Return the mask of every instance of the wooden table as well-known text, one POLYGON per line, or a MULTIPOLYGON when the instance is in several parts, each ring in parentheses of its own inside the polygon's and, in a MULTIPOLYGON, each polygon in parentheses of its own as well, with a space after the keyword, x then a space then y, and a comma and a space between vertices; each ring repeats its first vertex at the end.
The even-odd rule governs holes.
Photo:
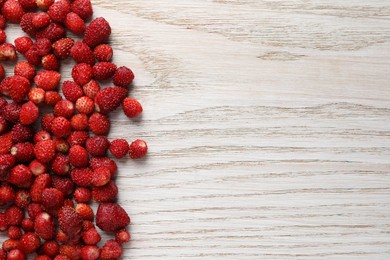
POLYGON ((132 67, 137 77, 132 95, 144 104, 144 114, 140 120, 130 121, 118 112, 110 137, 144 138, 151 145, 148 159, 137 162, 126 160, 120 162, 119 184, 121 189, 120 200, 131 215, 133 241, 126 247, 124 259, 169 259, 182 258, 225 259, 342 259, 390 259, 390 1, 288 0, 261 1, 257 0, 194 0, 180 1, 102 0, 94 2, 96 16, 105 16, 111 23, 113 31, 111 42, 116 51, 114 62, 132 67))

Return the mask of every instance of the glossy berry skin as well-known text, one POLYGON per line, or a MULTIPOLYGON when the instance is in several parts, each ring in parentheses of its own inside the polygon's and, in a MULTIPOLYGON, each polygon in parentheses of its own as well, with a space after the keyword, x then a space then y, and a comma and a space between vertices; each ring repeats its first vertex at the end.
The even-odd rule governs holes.
POLYGON ((124 139, 117 139, 113 141, 112 141, 110 145, 109 149, 112 155, 119 159, 120 159, 126 156, 129 150, 129 146, 128 142, 124 139))
POLYGON ((136 99, 132 98, 125 98, 122 103, 122 107, 123 111, 127 117, 132 118, 134 118, 140 115, 143 111, 143 109, 141 105, 136 99))
POLYGON ((135 159, 139 159, 143 157, 147 154, 148 150, 148 147, 145 141, 138 139, 131 143, 129 147, 129 154, 130 158, 135 159))

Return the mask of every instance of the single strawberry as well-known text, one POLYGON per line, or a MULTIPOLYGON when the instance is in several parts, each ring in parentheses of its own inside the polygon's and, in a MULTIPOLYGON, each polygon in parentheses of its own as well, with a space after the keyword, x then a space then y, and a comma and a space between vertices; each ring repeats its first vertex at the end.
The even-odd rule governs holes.
POLYGON ((69 121, 66 118, 62 117, 57 117, 52 120, 50 125, 50 129, 52 133, 55 137, 64 137, 68 136, 71 132, 71 125, 69 121))
MULTIPOLYGON (((72 180, 70 178, 61 176, 53 175, 52 182, 53 180, 53 187, 61 191, 64 195, 65 196, 69 196, 73 194, 74 188, 74 184, 72 180)), ((64 204, 66 203, 64 200, 64 204)))
POLYGON ((22 5, 16 0, 7 0, 2 7, 1 11, 2 15, 6 18, 7 21, 14 23, 19 23, 21 20, 22 15, 23 17, 24 11, 22 5))
POLYGON ((56 236, 56 240, 57 242, 62 244, 63 243, 68 243, 69 238, 68 237, 61 229, 58 229, 56 236))
POLYGON ((16 144, 12 147, 10 152, 15 158, 18 163, 30 163, 34 158, 34 146, 32 143, 28 142, 23 142, 25 143, 18 143, 16 144))
POLYGON ((101 250, 100 259, 102 260, 106 260, 119 259, 121 256, 123 252, 123 249, 121 245, 117 241, 113 240, 108 240, 103 246, 101 250))
POLYGON ((51 169, 55 174, 60 175, 67 175, 70 171, 71 167, 70 165, 69 158, 63 154, 61 153, 57 153, 53 160, 51 164, 51 169))
POLYGON ((95 63, 95 59, 94 54, 88 45, 80 41, 79 41, 75 43, 71 49, 70 56, 71 54, 72 58, 77 62, 75 63, 85 63, 91 65, 89 66, 93 66, 95 63))
POLYGON ((23 31, 30 36, 33 37, 35 36, 38 30, 34 26, 32 21, 36 14, 31 12, 29 12, 23 14, 20 19, 20 26, 23 31))
POLYGON ((4 43, 0 45, 0 61, 12 61, 17 59, 17 55, 15 47, 12 44, 8 43, 4 43))
MULTIPOLYGON (((3 232, 7 230, 8 226, 5 214, 1 212, 0 213, 0 231, 3 232)), ((5 241, 2 246, 2 247, 5 251, 5 245, 4 247, 6 241, 5 241)), ((19 240, 15 240, 13 241, 17 241, 19 240)))
POLYGON ((13 145, 12 139, 11 135, 4 135, 0 136, 0 155, 4 155, 9 153, 13 145))
POLYGON ((93 227, 83 232, 82 237, 83 240, 86 245, 96 245, 101 241, 101 237, 100 235, 94 227, 93 227))
POLYGON ((66 29, 60 24, 58 23, 52 22, 45 28, 37 33, 36 36, 37 39, 42 38, 48 38, 52 43, 60 39, 65 37, 66 33, 66 29))
POLYGON ((110 170, 106 167, 99 167, 93 171, 92 177, 91 184, 96 187, 100 187, 105 185, 110 181, 111 175, 110 170))
MULTIPOLYGON (((12 256, 12 253, 11 252, 16 249, 16 250, 20 250, 16 248, 20 247, 19 246, 19 240, 11 239, 7 239, 9 240, 4 241, 2 247, 3 250, 7 252, 7 260, 10 259, 10 253, 12 256)), ((26 259, 24 258, 19 258, 20 259, 26 259)), ((14 258, 14 259, 18 259, 18 258, 14 258)), ((5 228, 4 232, 6 230, 5 228)))
POLYGON ((45 91, 43 89, 39 88, 31 88, 28 94, 28 99, 35 104, 40 104, 44 102, 45 100, 45 91))
POLYGON ((42 57, 51 53, 52 49, 52 44, 50 40, 51 39, 45 38, 40 38, 38 39, 37 39, 34 45, 36 46, 38 55, 41 57, 42 57))
POLYGON ((107 114, 113 111, 117 108, 119 107, 122 102, 126 97, 128 93, 129 92, 125 89, 120 87, 108 87, 103 89, 98 92, 95 98, 95 102, 96 110, 99 112, 103 114, 107 114))
POLYGON ((85 167, 87 166, 89 162, 89 158, 88 153, 86 150, 86 149, 79 145, 74 145, 76 146, 72 146, 69 151, 69 160, 71 164, 75 167, 85 167))
POLYGON ((81 257, 82 245, 76 244, 78 245, 70 245, 64 244, 60 246, 60 254, 67 257, 66 259, 81 259, 81 257))
POLYGON ((93 52, 94 55, 97 60, 101 62, 108 62, 112 59, 113 53, 113 49, 107 44, 101 44, 97 46, 96 46, 93 52))
POLYGON ((38 161, 39 160, 34 160, 29 164, 29 168, 31 172, 32 172, 34 176, 38 176, 45 173, 47 170, 47 165, 38 161))
POLYGON ((24 125, 29 125, 33 123, 38 119, 39 115, 39 110, 37 106, 31 101, 29 101, 22 105, 20 113, 20 123, 24 125))
POLYGON ((92 191, 92 195, 94 200, 100 203, 105 202, 112 202, 116 199, 118 192, 118 188, 114 181, 110 181, 109 183, 103 186, 99 187, 94 187, 92 191))
POLYGON ((33 42, 31 38, 27 36, 23 36, 16 38, 14 41, 15 47, 18 52, 24 54, 30 49, 33 44, 33 42))
POLYGON ((116 139, 111 142, 109 149, 112 155, 117 158, 120 159, 126 156, 129 150, 129 146, 128 142, 124 139, 116 139))
POLYGON ((100 251, 99 247, 95 246, 89 246, 87 245, 82 247, 81 256, 82 259, 91 260, 95 260, 99 259, 100 255, 100 251))
POLYGON ((88 122, 90 130, 95 134, 98 135, 105 135, 109 132, 110 126, 110 120, 107 116, 100 113, 95 113, 91 115, 88 122))
POLYGON ((74 44, 74 40, 70 38, 62 38, 53 43, 52 47, 53 49, 53 53, 60 59, 65 59, 69 57, 71 48, 72 48, 74 44))
POLYGON ((24 55, 27 61, 31 64, 37 66, 41 64, 41 55, 40 57, 39 52, 37 46, 33 45, 28 50, 24 55))
POLYGON ((54 138, 55 145, 56 149, 56 151, 64 154, 67 154, 70 148, 70 146, 68 142, 63 138, 54 138))
POLYGON ((59 225, 61 229, 67 236, 69 240, 69 244, 74 244, 78 243, 81 237, 83 219, 82 218, 75 210, 74 208, 67 206, 65 206, 60 209, 58 216, 58 219, 59 225))
POLYGON ((4 106, 1 112, 3 117, 9 122, 13 124, 16 124, 19 120, 20 113, 21 107, 22 106, 15 102, 11 102, 13 103, 9 103, 4 106))
POLYGON ((124 66, 120 67, 115 71, 113 78, 113 81, 114 85, 119 86, 126 88, 133 82, 134 78, 134 74, 132 70, 124 66))
POLYGON ((8 182, 17 186, 17 187, 24 188, 29 188, 31 185, 33 181, 33 175, 32 173, 27 166, 23 165, 16 165, 12 170, 8 179, 8 182))
POLYGON ((20 208, 16 206, 13 205, 13 206, 8 207, 4 212, 8 226, 12 226, 12 225, 16 226, 20 225, 23 219, 24 211, 20 208))
MULTIPOLYGON (((21 250, 17 248, 10 250, 9 251, 7 254, 7 260, 14 260, 25 259, 26 256, 25 255, 22 250, 21 250)), ((20 244, 18 240, 18 245, 20 244)))
POLYGON ((50 257, 54 258, 56 256, 59 254, 59 245, 55 240, 51 240, 49 241, 45 241, 43 244, 42 248, 44 253, 50 257))
POLYGON ((90 161, 90 166, 92 170, 95 170, 100 167, 106 167, 110 170, 111 176, 112 177, 114 176, 117 170, 117 165, 114 160, 109 159, 111 158, 105 157, 92 157, 90 161))
POLYGON ((76 202, 79 203, 89 203, 92 199, 92 193, 90 189, 86 187, 77 187, 75 190, 73 195, 76 202))
POLYGON ((51 124, 52 120, 56 117, 52 114, 47 114, 43 115, 43 116, 41 120, 41 125, 42 129, 46 131, 51 132, 51 124))
POLYGON ((83 187, 87 187, 91 185, 92 176, 93 172, 88 168, 76 168, 71 171, 71 178, 74 183, 78 186, 83 187))
POLYGON ((71 31, 77 35, 82 35, 84 32, 86 27, 83 19, 77 14, 73 12, 71 12, 67 14, 67 15, 64 22, 65 26, 71 31))
POLYGON ((59 190, 55 188, 45 188, 42 192, 42 205, 48 210, 54 210, 59 209, 63 206, 64 202, 64 194, 59 190))
POLYGON ((70 122, 71 122, 72 129, 78 131, 85 131, 88 126, 88 116, 84 114, 77 114, 72 117, 70 122))
POLYGON ((62 87, 62 92, 66 99, 74 103, 76 102, 78 98, 82 97, 84 95, 83 92, 82 88, 79 85, 72 81, 64 81, 62 87))
POLYGON ((54 3, 54 0, 36 0, 36 4, 38 8, 44 11, 48 10, 50 6, 54 3))
POLYGON ((37 29, 43 28, 49 25, 50 23, 50 19, 51 19, 49 15, 45 12, 40 12, 42 13, 37 13, 32 19, 32 25, 37 29))
POLYGON ((94 80, 92 80, 83 86, 83 90, 84 94, 94 100, 97 94, 100 90, 100 86, 98 82, 94 80))
POLYGON ((43 163, 47 163, 51 161, 55 156, 56 153, 55 144, 53 140, 45 140, 47 141, 42 141, 37 143, 35 146, 34 151, 36 159, 43 163))
POLYGON ((142 113, 143 109, 141 104, 136 99, 132 98, 125 98, 122 102, 122 107, 123 111, 127 117, 132 118, 134 118, 138 116, 142 113))
POLYGON ((54 238, 55 236, 55 226, 54 219, 48 213, 44 212, 42 212, 35 218, 34 223, 34 229, 38 236, 39 235, 42 239, 46 240, 50 240, 54 238))
POLYGON ((148 148, 148 147, 145 141, 138 139, 131 143, 129 147, 129 154, 130 158, 135 159, 139 159, 143 157, 147 154, 148 148))
POLYGON ((25 79, 27 78, 16 75, 11 77, 10 76, 8 83, 10 87, 9 94, 12 100, 16 102, 20 102, 24 100, 30 89, 31 85, 28 79, 25 79))
POLYGON ((10 226, 7 231, 7 236, 11 239, 18 239, 22 236, 22 232, 20 228, 16 226, 10 226))
MULTIPOLYGON (((32 221, 33 220, 34 220, 38 214, 44 211, 44 210, 43 206, 39 203, 37 203, 33 202, 28 205, 27 210, 28 215, 32 221)), ((30 229, 28 230, 33 230, 33 227, 30 229)), ((33 223, 32 224, 33 226, 33 223)))
POLYGON ((76 145, 85 146, 86 141, 89 137, 89 133, 86 131, 73 131, 69 136, 67 139, 67 141, 71 147, 76 145))
POLYGON ((110 146, 110 142, 108 140, 105 136, 95 136, 88 138, 86 142, 86 150, 93 156, 101 156, 105 155, 107 151, 110 146))
POLYGON ((108 62, 97 62, 93 67, 93 75, 94 79, 101 81, 110 79, 110 78, 114 76, 116 69, 117 71, 117 67, 114 63, 108 62))
MULTIPOLYGON (((30 232, 35 230, 34 229, 33 220, 29 218, 24 218, 21 223, 21 225, 22 229, 26 232, 30 232)), ((33 204, 35 203, 30 203, 29 206, 33 204)))
POLYGON ((124 228, 130 224, 130 218, 126 212, 121 206, 116 203, 101 203, 98 208, 96 215, 96 225, 104 231, 111 232, 115 232, 119 230, 124 228))
POLYGON ((25 209, 31 202, 31 198, 30 194, 28 190, 20 190, 16 192, 15 199, 15 205, 20 208, 25 209))
POLYGON ((68 119, 70 119, 73 115, 75 110, 75 106, 74 105, 71 101, 67 100, 62 100, 58 102, 57 102, 55 106, 54 107, 53 112, 56 117, 64 117, 68 119))
POLYGON ((33 136, 34 130, 31 125, 23 125, 19 123, 18 123, 14 125, 11 131, 11 136, 13 143, 30 142, 33 140, 33 136))
POLYGON ((46 91, 45 94, 45 104, 47 104, 49 106, 54 107, 56 104, 62 100, 62 96, 56 91, 46 91))
POLYGON ((24 10, 33 11, 35 11, 37 9, 36 0, 18 0, 21 5, 22 6, 24 10))
POLYGON ((93 100, 90 98, 86 96, 83 96, 76 101, 76 108, 79 113, 88 115, 94 112, 95 108, 95 104, 93 100))
POLYGON ((20 239, 19 248, 21 250, 25 253, 28 254, 36 252, 40 245, 40 239, 38 235, 32 232, 25 232, 20 239))
POLYGON ((82 86, 86 84, 92 79, 93 75, 92 67, 88 64, 84 63, 79 63, 74 66, 72 70, 72 77, 75 82, 79 85, 82 86))
POLYGON ((48 55, 43 56, 41 60, 42 65, 45 70, 51 70, 58 71, 60 67, 60 63, 56 55, 52 54, 48 54, 48 55))
POLYGON ((31 81, 34 77, 36 73, 34 66, 25 61, 21 61, 17 63, 14 68, 14 74, 20 76, 24 77, 31 81))
MULTIPOLYGON (((1 149, 2 151, 1 145, 0 148, 0 181, 6 181, 9 177, 10 172, 15 164, 16 162, 15 157, 10 154, 1 154, 1 149)), ((2 146, 1 140, 1 136, 0 138, 0 146, 1 144, 2 146)), ((12 146, 12 143, 11 144, 12 146)))
MULTIPOLYGON (((30 193, 32 201, 35 202, 40 203, 42 200, 42 191, 51 186, 52 182, 51 176, 50 175, 46 173, 47 174, 42 174, 36 177, 31 187, 30 188, 30 193)), ((33 216, 29 216, 32 217, 33 219, 33 216)))
POLYGON ((4 185, 0 187, 0 205, 2 206, 6 205, 15 201, 16 194, 14 190, 11 186, 6 186, 4 185))
POLYGON ((61 0, 54 2, 49 8, 47 14, 48 12, 48 14, 54 22, 62 22, 65 20, 66 16, 71 10, 71 6, 68 0, 61 0))
POLYGON ((90 0, 74 0, 71 7, 72 12, 76 13, 77 14, 84 20, 85 20, 91 17, 93 13, 92 4, 90 0))
POLYGON ((88 205, 84 203, 80 203, 78 204, 77 204, 75 209, 78 214, 84 219, 82 220, 88 220, 93 221, 94 217, 94 213, 91 207, 88 205))
POLYGON ((92 48, 96 47, 98 45, 107 41, 111 33, 111 28, 108 22, 102 17, 98 17, 93 20, 86 29, 85 32, 83 42, 84 42, 92 48))
POLYGON ((34 77, 34 81, 37 86, 45 90, 45 91, 54 90, 56 89, 59 84, 61 79, 61 75, 59 72, 55 71, 44 70, 40 72, 34 77))
POLYGON ((115 238, 118 243, 120 243, 120 244, 129 242, 131 240, 131 236, 129 232, 125 229, 120 229, 122 230, 117 231, 115 235, 115 238))

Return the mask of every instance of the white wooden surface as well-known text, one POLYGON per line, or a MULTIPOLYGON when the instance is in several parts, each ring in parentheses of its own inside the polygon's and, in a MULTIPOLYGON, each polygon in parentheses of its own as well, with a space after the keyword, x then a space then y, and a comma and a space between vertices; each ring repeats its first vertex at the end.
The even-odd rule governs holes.
POLYGON ((185 258, 222 259, 390 259, 390 1, 290 0, 221 0, 153 1, 131 0, 108 1, 94 1, 96 14, 107 17, 114 29, 111 41, 115 50, 115 62, 133 67, 137 77, 132 95, 142 101, 145 111, 141 121, 131 122, 118 113, 111 137, 145 138, 150 144, 150 154, 146 160, 138 162, 125 160, 120 163, 120 200, 131 214, 133 240, 126 250, 124 259, 185 258))

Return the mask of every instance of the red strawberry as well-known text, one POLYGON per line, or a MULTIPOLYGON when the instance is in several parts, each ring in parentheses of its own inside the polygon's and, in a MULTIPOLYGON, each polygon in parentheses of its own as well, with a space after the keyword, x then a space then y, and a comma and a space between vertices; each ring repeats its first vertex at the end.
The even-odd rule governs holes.
POLYGON ((126 116, 130 118, 134 118, 141 114, 143 110, 142 106, 136 99, 130 98, 125 98, 122 103, 122 108, 126 116))
POLYGON ((119 259, 121 256, 123 252, 123 249, 121 245, 117 241, 113 240, 108 240, 104 245, 101 251, 100 259, 102 260, 106 260, 119 259))
POLYGON ((68 157, 60 153, 58 153, 54 158, 51 164, 51 169, 55 174, 60 175, 67 175, 70 171, 70 165, 68 157))
POLYGON ((20 225, 23 219, 24 213, 24 211, 18 207, 16 206, 11 206, 7 208, 4 213, 6 218, 6 221, 9 227, 10 226, 14 225, 16 226, 20 225))
POLYGON ((21 107, 18 103, 12 102, 13 103, 6 104, 4 108, 2 110, 2 116, 9 122, 15 124, 19 121, 19 119, 21 107))
POLYGON ((92 69, 93 69, 93 76, 96 80, 100 80, 101 81, 110 79, 114 74, 117 69, 117 66, 114 64, 110 62, 99 62, 94 65, 92 69))
MULTIPOLYGON (((30 203, 27 207, 27 211, 28 215, 31 219, 32 220, 34 220, 38 214, 44 211, 43 206, 41 204, 32 202, 34 203, 30 203)), ((29 225, 27 230, 33 230, 33 224, 32 222, 32 228, 30 229, 29 225)), ((28 221, 24 224, 31 225, 27 222, 30 222, 28 221)))
POLYGON ((93 227, 83 232, 82 237, 83 240, 86 245, 95 245, 101 241, 101 237, 100 235, 94 227, 93 227))
POLYGON ((35 36, 37 32, 37 28, 35 28, 32 21, 36 14, 30 12, 28 13, 23 14, 20 20, 20 26, 23 31, 30 36, 34 37, 35 36))
POLYGON ((75 114, 71 119, 71 125, 73 130, 80 131, 84 131, 88 126, 88 116, 84 114, 75 114))
POLYGON ((74 40, 70 38, 63 38, 59 40, 58 40, 52 44, 53 52, 59 59, 65 59, 69 57, 71 48, 72 48, 74 44, 74 40))
POLYGON ((46 209, 50 210, 54 210, 59 209, 63 206, 64 202, 64 194, 59 190, 55 188, 45 188, 42 193, 42 204, 46 209))
POLYGON ((72 102, 76 102, 78 98, 82 97, 83 95, 83 91, 81 87, 79 85, 72 81, 64 81, 63 85, 62 86, 62 92, 66 99, 72 102))
POLYGON ((81 259, 81 257, 82 245, 70 245, 64 244, 60 246, 60 254, 68 259, 81 259))
POLYGON ((94 213, 91 207, 86 204, 82 203, 78 203, 75 209, 78 214, 85 220, 88 220, 93 221, 94 217, 94 213))
POLYGON ((115 238, 118 243, 123 244, 121 243, 126 243, 130 241, 131 237, 130 233, 124 229, 117 231, 116 235, 115 233, 115 238))
POLYGON ((38 28, 43 28, 49 25, 50 23, 50 17, 47 13, 43 12, 39 13, 37 13, 32 19, 32 24, 35 28, 40 29, 38 28))
POLYGON ((71 125, 69 121, 66 118, 62 117, 56 117, 51 121, 50 128, 53 135, 57 137, 63 137, 68 136, 71 132, 71 125))
POLYGON ((3 206, 12 202, 12 204, 15 200, 15 196, 16 196, 14 189, 10 186, 1 186, 0 189, 0 205, 3 206))
POLYGON ((34 45, 36 46, 38 55, 41 57, 42 57, 50 53, 52 49, 52 45, 50 40, 47 38, 38 38, 34 45))
MULTIPOLYGON (((2 246, 2 249, 9 253, 7 255, 7 260, 10 259, 10 254, 12 257, 12 251, 16 250, 20 250, 16 248, 20 247, 19 246, 19 240, 11 239, 5 240, 2 246)), ((3 230, 5 231, 7 228, 7 227, 3 230)), ((25 259, 23 258, 19 258, 20 259, 25 259)), ((18 258, 14 258, 14 259, 18 259, 18 258)))
POLYGON ((42 248, 44 253, 49 256, 53 258, 59 254, 59 246, 57 242, 53 240, 49 240, 51 241, 45 241, 43 244, 42 248))
POLYGON ((23 165, 17 165, 12 169, 8 182, 17 186, 18 187, 22 188, 26 188, 30 187, 33 181, 33 175, 32 173, 27 166, 23 165))
POLYGON ((55 156, 56 151, 55 148, 55 144, 53 140, 45 140, 47 141, 42 141, 36 144, 34 150, 35 155, 36 159, 42 162, 43 163, 47 163, 51 161, 55 156))
POLYGON ((53 111, 55 116, 57 117, 61 116, 66 118, 69 119, 73 116, 75 108, 73 103, 71 101, 67 100, 62 100, 58 102, 57 103, 54 107, 53 111))
POLYGON ((95 134, 98 135, 105 135, 109 132, 110 126, 110 121, 108 117, 100 113, 95 113, 91 115, 88 122, 90 130, 95 134))
POLYGON ((48 10, 50 6, 54 3, 54 0, 36 0, 37 7, 42 10, 44 11, 48 10))
POLYGON ((32 39, 26 36, 22 36, 17 38, 16 38, 14 42, 16 50, 20 53, 25 54, 30 48, 33 44, 33 43, 32 39))
POLYGON ((32 172, 34 176, 38 176, 45 173, 47 170, 47 165, 40 162, 38 160, 34 160, 29 164, 29 168, 31 172, 32 172))
POLYGON ((62 22, 65 20, 66 16, 71 10, 71 6, 68 0, 60 0, 55 2, 49 7, 49 8, 48 12, 47 12, 53 21, 58 22, 62 22))
POLYGON ((107 44, 101 44, 97 46, 96 46, 93 53, 95 57, 98 61, 104 62, 108 62, 112 59, 113 53, 113 49, 107 44))
POLYGON ((25 232, 20 239, 19 248, 21 250, 25 253, 28 254, 36 252, 40 245, 40 239, 38 235, 32 232, 25 232))
POLYGON ((8 43, 2 43, 4 44, 0 45, 0 61, 15 60, 17 59, 17 54, 15 48, 12 44, 8 43))
POLYGON ((24 77, 31 81, 34 77, 36 73, 35 70, 34 66, 25 61, 21 61, 16 64, 14 68, 14 74, 20 76, 24 77))
POLYGON ((52 42, 54 42, 64 37, 65 37, 66 31, 64 27, 60 24, 56 23, 52 23, 44 29, 37 33, 36 36, 37 39, 42 38, 47 38, 52 42))
POLYGON ((88 153, 83 147, 79 145, 74 145, 76 146, 72 146, 69 151, 69 160, 71 164, 75 167, 85 167, 87 166, 89 162, 89 158, 88 153))
POLYGON ((9 94, 11 98, 12 99, 16 102, 20 102, 25 98, 28 93, 30 89, 31 84, 30 84, 29 80, 23 77, 15 75, 15 76, 10 77, 8 83, 10 87, 9 94))
POLYGON ((95 98, 96 110, 101 113, 105 114, 109 113, 113 111, 120 106, 121 102, 125 99, 128 93, 129 92, 125 89, 120 87, 110 87, 102 89, 98 92, 95 98))
POLYGON ((90 167, 94 170, 95 170, 100 167, 106 167, 110 170, 111 176, 114 176, 117 170, 117 165, 114 160, 109 159, 111 158, 105 157, 92 157, 90 161, 90 167))
POLYGON ((71 50, 71 52, 70 54, 74 60, 78 63, 86 63, 92 66, 95 64, 95 59, 94 54, 88 45, 84 43, 79 41, 74 44, 71 50))
POLYGON ((20 123, 24 125, 29 125, 33 123, 38 119, 39 115, 39 111, 38 107, 32 102, 30 101, 22 105, 20 113, 20 123))
POLYGON ((128 142, 124 139, 117 139, 113 141, 112 141, 110 145, 109 149, 112 155, 113 155, 117 158, 120 159, 127 155, 127 154, 129 150, 129 146, 128 142))
POLYGON ((46 131, 51 132, 51 123, 55 117, 53 114, 47 114, 43 115, 43 116, 41 120, 41 125, 42 129, 46 131))
POLYGON ((22 9, 34 11, 37 9, 36 0, 18 0, 21 5, 24 8, 22 9))
POLYGON ((79 203, 87 203, 91 201, 92 197, 92 193, 89 188, 83 187, 77 187, 75 190, 73 195, 76 202, 79 203))
POLYGON ((92 16, 93 12, 92 5, 90 0, 74 0, 71 7, 72 12, 76 13, 84 20, 92 16))
POLYGON ((46 91, 53 90, 55 90, 59 84, 61 79, 61 75, 59 72, 55 71, 43 70, 36 75, 34 79, 35 84, 46 91))
POLYGON ((51 70, 58 71, 60 67, 60 63, 57 57, 53 54, 49 54, 42 57, 41 61, 42 65, 45 70, 51 70))
POLYGON ((51 184, 52 183, 51 176, 48 174, 42 174, 38 176, 37 176, 34 181, 30 189, 30 193, 32 201, 35 202, 39 202, 39 204, 42 200, 42 193, 44 189, 48 188, 51 184))
POLYGON ((7 36, 5 31, 1 29, 0 30, 0 44, 2 44, 6 42, 6 36, 7 36))
POLYGON ((9 129, 9 124, 6 119, 2 116, 0 114, 0 135, 8 131, 9 129))
POLYGON ((93 172, 88 168, 76 168, 72 170, 71 174, 71 178, 74 183, 78 186, 83 187, 87 187, 91 185, 92 175, 93 172))
POLYGON ((34 223, 34 229, 37 234, 43 239, 46 240, 50 240, 54 238, 55 236, 55 226, 54 219, 47 213, 46 212, 42 212, 35 218, 34 223))
POLYGON ((117 69, 113 77, 113 81, 114 85, 115 85, 127 88, 133 81, 134 79, 134 74, 131 69, 128 68, 124 66, 122 66, 117 69))
POLYGON ((104 186, 105 185, 109 182, 111 177, 111 173, 109 169, 106 167, 102 167, 98 168, 93 171, 92 178, 91 182, 93 186, 98 187, 104 186))
POLYGON ((84 94, 94 100, 97 94, 100 90, 100 86, 97 81, 93 80, 91 80, 91 81, 84 85, 83 88, 84 94))
POLYGON ((118 188, 114 181, 110 181, 109 183, 103 186, 99 187, 94 187, 92 191, 92 195, 94 200, 100 203, 103 202, 111 202, 115 200, 117 196, 118 192, 118 188))
POLYGON ((96 47, 98 45, 107 41, 111 33, 111 28, 109 24, 104 18, 100 17, 93 20, 86 29, 85 32, 83 42, 84 42, 92 48, 96 47))
POLYGON ((56 151, 64 154, 67 154, 69 150, 70 146, 69 144, 65 139, 61 138, 54 138, 55 145, 56 147, 56 151))
MULTIPOLYGON (((22 229, 26 232, 29 232, 34 230, 33 224, 33 220, 29 218, 24 218, 21 223, 21 225, 22 229)), ((33 205, 35 203, 31 203, 27 206, 33 205)))
MULTIPOLYGON (((22 250, 18 249, 19 248, 17 248, 12 249, 8 250, 9 252, 7 254, 7 260, 14 260, 25 259, 25 255, 22 250)), ((20 242, 16 240, 17 242, 17 244, 18 246, 16 247, 19 247, 20 242)), ((5 247, 4 244, 3 247, 5 247)))
POLYGON ((111 232, 115 232, 119 230, 124 228, 130 224, 130 218, 126 212, 121 206, 116 203, 101 203, 98 208, 96 215, 96 225, 104 231, 111 232))
POLYGON ((15 146, 11 148, 11 153, 15 158, 17 162, 22 163, 27 163, 31 162, 34 158, 34 146, 32 143, 26 142, 24 143, 19 143, 15 144, 15 146))
POLYGON ((30 64, 38 66, 41 62, 41 55, 40 57, 39 52, 37 46, 34 45, 30 47, 28 51, 24 54, 26 59, 30 64))
POLYGON ((46 91, 45 94, 45 104, 50 105, 48 106, 54 107, 58 102, 62 100, 62 97, 58 92, 54 91, 46 91))
MULTIPOLYGON (((1 154, 1 152, 2 148, 0 148, 0 178, 1 181, 5 181, 9 176, 11 170, 14 165, 15 165, 16 162, 15 157, 9 154, 1 154)), ((0 137, 0 147, 1 147, 2 143, 1 142, 1 135, 0 137)))
POLYGON ((88 115, 94 112, 95 108, 95 104, 93 100, 90 98, 86 96, 84 96, 80 98, 76 101, 76 108, 79 113, 86 114, 88 115))
POLYGON ((0 136, 0 155, 4 155, 9 153, 12 147, 12 140, 11 135, 4 135, 0 136))
POLYGON ((72 77, 74 80, 78 85, 82 86, 86 84, 92 79, 93 73, 91 66, 85 63, 80 63, 76 65, 75 65, 72 70, 72 77))
POLYGON ((82 249, 81 253, 81 257, 82 259, 95 260, 99 259, 100 255, 100 249, 96 246, 83 246, 82 249))
POLYGON ((139 159, 145 156, 148 150, 148 148, 146 142, 142 140, 138 139, 131 143, 129 147, 129 156, 133 159, 139 159))
POLYGON ((73 12, 69 12, 71 13, 68 13, 65 19, 64 23, 67 28, 74 33, 78 35, 80 35, 84 33, 86 27, 83 19, 77 14, 73 12))
POLYGON ((105 155, 107 151, 110 146, 110 142, 108 140, 105 136, 95 136, 88 138, 86 142, 86 146, 85 146, 88 152, 93 156, 101 156, 105 155))
POLYGON ((32 141, 33 137, 33 133, 34 129, 29 125, 28 126, 19 124, 18 122, 17 124, 15 124, 11 131, 11 135, 13 143, 18 143, 32 141))
POLYGON ((70 178, 66 177, 58 176, 54 175, 52 179, 53 181, 53 187, 61 191, 65 196, 69 196, 73 194, 74 188, 74 184, 72 180, 70 178))
POLYGON ((4 17, 10 22, 15 23, 19 23, 24 13, 24 11, 22 5, 16 0, 7 0, 2 7, 1 12, 4 17))
POLYGON ((8 229, 7 234, 10 239, 19 239, 21 237, 22 233, 21 229, 19 227, 15 226, 10 226, 8 229))
POLYGON ((41 141, 49 140, 51 137, 49 132, 44 130, 41 130, 39 131, 35 134, 33 139, 35 144, 36 143, 37 143, 41 141))
POLYGON ((86 146, 85 145, 86 140, 89 138, 89 133, 86 131, 73 131, 67 139, 68 142, 70 146, 78 145, 82 146, 86 146))
POLYGON ((81 217, 75 210, 74 208, 67 206, 65 206, 60 209, 58 216, 58 219, 59 225, 62 231, 65 233, 69 240, 69 244, 77 244, 81 237, 83 219, 81 217))
POLYGON ((28 99, 35 104, 39 104, 44 102, 45 98, 45 91, 43 89, 39 88, 31 88, 28 94, 28 99))

